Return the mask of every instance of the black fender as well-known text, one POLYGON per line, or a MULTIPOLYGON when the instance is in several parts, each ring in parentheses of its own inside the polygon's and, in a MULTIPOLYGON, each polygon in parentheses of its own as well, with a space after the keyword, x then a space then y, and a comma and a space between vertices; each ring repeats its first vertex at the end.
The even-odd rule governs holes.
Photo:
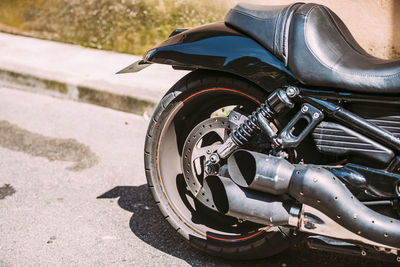
POLYGON ((278 87, 290 84, 297 83, 292 73, 285 67, 283 63, 264 47, 255 40, 229 27, 222 22, 218 22, 197 27, 187 30, 177 30, 172 33, 169 38, 149 50, 141 61, 136 62, 118 73, 136 72, 153 63, 166 64, 171 65, 175 68, 180 69, 203 69, 214 70, 232 73, 250 81, 269 91, 278 87))

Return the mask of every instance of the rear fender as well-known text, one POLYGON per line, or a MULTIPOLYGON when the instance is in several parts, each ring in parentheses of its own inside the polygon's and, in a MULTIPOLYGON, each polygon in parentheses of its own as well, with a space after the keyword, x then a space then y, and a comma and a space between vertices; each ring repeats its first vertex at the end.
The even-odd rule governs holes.
POLYGON ((127 68, 121 71, 121 73, 132 72, 137 72, 152 63, 167 64, 179 69, 206 69, 227 72, 240 76, 268 90, 296 82, 292 73, 285 67, 283 63, 265 48, 256 41, 241 33, 227 26, 222 22, 205 25, 187 30, 181 30, 171 34, 171 37, 149 50, 141 61, 136 62, 127 68))

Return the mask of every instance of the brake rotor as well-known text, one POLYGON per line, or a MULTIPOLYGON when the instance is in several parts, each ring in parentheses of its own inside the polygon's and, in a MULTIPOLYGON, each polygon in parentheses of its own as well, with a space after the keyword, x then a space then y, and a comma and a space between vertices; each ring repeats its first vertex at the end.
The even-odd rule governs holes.
POLYGON ((185 142, 182 153, 182 168, 186 184, 194 196, 203 204, 211 209, 216 210, 215 204, 209 187, 206 182, 206 179, 208 175, 206 169, 206 163, 210 163, 210 157, 218 148, 228 138, 230 130, 230 123, 227 117, 216 117, 204 120, 193 129, 188 136, 185 142))

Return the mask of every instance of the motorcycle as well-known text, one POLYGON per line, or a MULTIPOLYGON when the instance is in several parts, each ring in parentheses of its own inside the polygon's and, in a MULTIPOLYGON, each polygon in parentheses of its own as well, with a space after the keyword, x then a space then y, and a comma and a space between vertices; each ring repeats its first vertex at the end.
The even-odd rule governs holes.
POLYGON ((154 199, 165 219, 191 245, 210 254, 231 259, 255 259, 268 257, 283 251, 296 242, 305 238, 310 248, 400 262, 400 60, 382 60, 372 56, 359 46, 341 19, 326 6, 315 4, 296 3, 286 6, 266 6, 247 4, 239 4, 230 10, 224 21, 187 29, 175 29, 169 38, 148 51, 141 60, 124 69, 119 73, 135 73, 154 63, 171 65, 175 69, 191 71, 168 91, 155 109, 147 132, 144 155, 146 178, 154 199))

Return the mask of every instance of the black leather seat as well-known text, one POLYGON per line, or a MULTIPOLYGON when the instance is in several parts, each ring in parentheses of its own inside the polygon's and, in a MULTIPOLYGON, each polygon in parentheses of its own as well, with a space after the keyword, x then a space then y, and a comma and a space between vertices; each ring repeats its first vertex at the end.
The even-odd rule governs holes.
POLYGON ((240 4, 234 7, 227 15, 225 21, 229 25, 242 31, 258 41, 285 63, 292 72, 303 84, 307 85, 338 88, 357 92, 387 94, 400 94, 400 60, 385 60, 374 57, 361 48, 339 17, 326 7, 318 4, 311 4, 297 3, 287 6, 264 6, 248 4, 240 4))

